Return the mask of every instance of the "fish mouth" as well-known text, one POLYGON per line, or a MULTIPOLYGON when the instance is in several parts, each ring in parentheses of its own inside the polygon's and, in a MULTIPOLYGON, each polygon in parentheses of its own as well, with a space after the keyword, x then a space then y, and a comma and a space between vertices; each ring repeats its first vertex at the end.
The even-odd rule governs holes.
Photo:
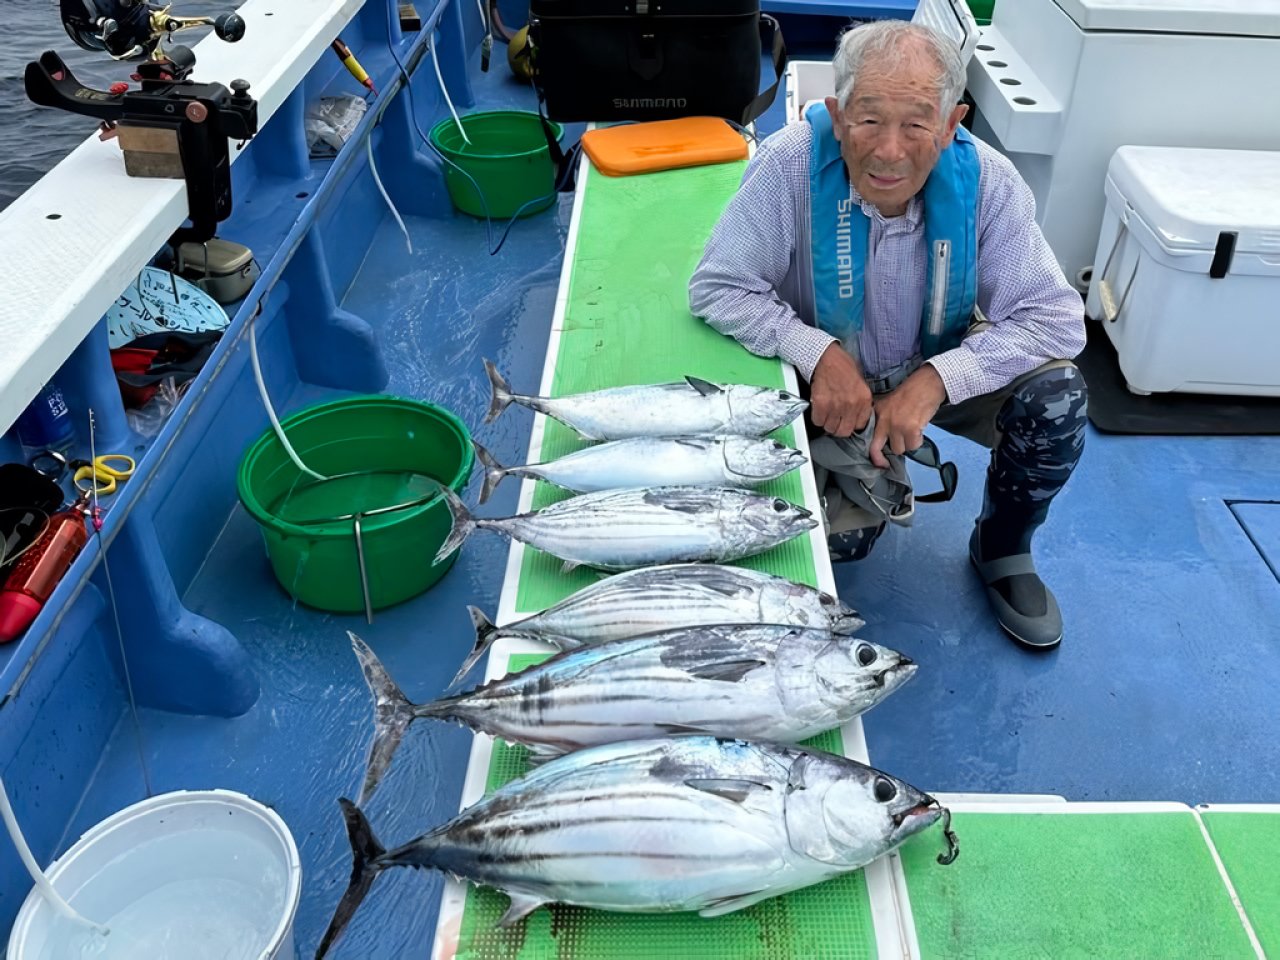
POLYGON ((837 615, 832 628, 833 632, 847 635, 852 634, 866 625, 864 620, 855 613, 849 612, 845 612, 837 615))
POLYGON ((895 828, 899 828, 909 819, 928 815, 932 813, 940 815, 942 809, 938 801, 931 799, 928 801, 914 806, 898 813, 893 814, 891 818, 895 828))
POLYGON ((901 656, 898 662, 872 675, 876 688, 883 688, 890 677, 904 673, 909 677, 914 674, 917 667, 914 661, 905 656, 901 656))

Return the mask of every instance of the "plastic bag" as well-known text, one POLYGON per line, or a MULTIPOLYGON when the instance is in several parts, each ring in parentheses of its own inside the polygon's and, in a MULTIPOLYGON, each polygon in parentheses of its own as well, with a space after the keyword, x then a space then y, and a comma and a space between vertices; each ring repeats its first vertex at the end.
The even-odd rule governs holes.
POLYGON ((129 427, 141 436, 148 438, 156 436, 170 417, 191 381, 177 385, 173 377, 167 377, 161 380, 155 393, 145 405, 137 409, 126 408, 126 415, 129 427))
POLYGON ((346 94, 334 97, 323 97, 308 106, 305 121, 305 129, 309 153, 312 158, 333 157, 347 142, 365 113, 368 105, 364 99, 357 95, 346 94))

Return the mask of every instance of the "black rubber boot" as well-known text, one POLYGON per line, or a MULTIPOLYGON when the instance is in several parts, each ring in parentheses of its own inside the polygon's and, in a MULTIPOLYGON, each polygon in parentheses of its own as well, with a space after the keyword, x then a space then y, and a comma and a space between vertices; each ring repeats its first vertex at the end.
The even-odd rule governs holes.
POLYGON ((996 419, 1002 437, 992 456, 988 473, 982 514, 978 517, 969 545, 971 561, 986 585, 988 598, 1002 628, 1024 647, 1049 650, 1060 643, 1063 635, 1062 618, 1056 599, 1037 574, 1031 552, 1032 537, 1047 517, 1050 504, 1067 482, 1082 453, 1087 416, 1087 393, 1082 375, 1073 365, 1048 368, 1020 385, 1005 403, 996 419))

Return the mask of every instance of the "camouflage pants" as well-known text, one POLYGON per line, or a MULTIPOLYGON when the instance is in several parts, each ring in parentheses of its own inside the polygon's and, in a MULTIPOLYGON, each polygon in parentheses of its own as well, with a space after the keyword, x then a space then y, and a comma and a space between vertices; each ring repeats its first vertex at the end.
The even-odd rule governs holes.
POLYGON ((1007 532, 997 556, 1028 551, 1032 534, 1046 519, 1052 499, 1062 490, 1082 455, 1087 417, 1087 388, 1081 371, 1070 361, 1054 361, 1026 374, 998 393, 940 409, 933 422, 944 429, 972 439, 992 449, 981 521, 993 520, 1007 532))
MULTIPOLYGON (((1082 374, 1071 360, 1053 361, 1019 377, 1003 389, 955 404, 943 404, 930 425, 973 440, 992 450, 981 520, 994 520, 1010 532, 1008 552, 1026 552, 1032 534, 1046 519, 1051 501, 1065 485, 1082 454, 1087 418, 1087 388, 1082 374)), ((833 560, 856 560, 866 556, 882 532, 882 528, 831 536, 833 560)))

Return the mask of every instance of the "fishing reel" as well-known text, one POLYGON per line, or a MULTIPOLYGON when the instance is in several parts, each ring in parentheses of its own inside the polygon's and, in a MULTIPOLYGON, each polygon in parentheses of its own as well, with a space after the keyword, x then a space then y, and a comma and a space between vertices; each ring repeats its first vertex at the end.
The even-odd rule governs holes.
POLYGON ((228 140, 244 142, 258 133, 257 102, 248 94, 249 84, 241 79, 231 81, 230 89, 218 83, 196 83, 188 78, 197 59, 190 48, 180 45, 164 48, 162 41, 178 31, 199 26, 213 26, 219 38, 234 43, 244 36, 244 21, 237 15, 186 18, 171 16, 169 4, 162 7, 139 0, 59 0, 63 24, 72 40, 84 49, 104 52, 117 60, 141 60, 132 79, 140 82, 140 90, 118 82, 107 91, 90 88, 78 81, 57 52, 47 51, 35 62, 28 63, 24 78, 27 97, 34 102, 101 120, 102 139, 119 138, 128 176, 185 179, 187 186, 190 227, 178 231, 171 240, 175 247, 184 242, 202 243, 214 237, 217 223, 229 217, 232 204, 228 140))
POLYGON ((116 60, 164 59, 160 43, 179 31, 210 25, 221 40, 234 43, 243 37, 245 30, 244 20, 234 12, 216 17, 178 17, 170 13, 172 4, 159 5, 140 0, 59 0, 62 23, 68 35, 77 46, 90 51, 106 53, 116 60))

